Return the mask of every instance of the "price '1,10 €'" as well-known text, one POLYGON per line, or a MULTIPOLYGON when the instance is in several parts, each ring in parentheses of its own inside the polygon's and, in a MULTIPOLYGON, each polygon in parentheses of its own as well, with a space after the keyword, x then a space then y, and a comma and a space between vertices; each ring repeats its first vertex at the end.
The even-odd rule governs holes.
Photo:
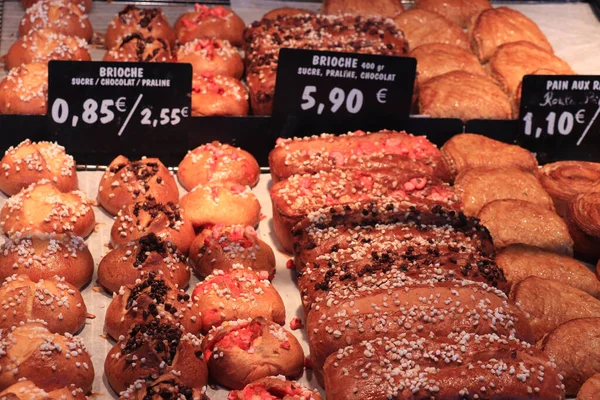
POLYGON ((318 103, 314 96, 317 92, 317 87, 310 85, 305 87, 302 96, 303 103, 300 106, 302 110, 307 111, 317 107, 317 114, 321 115, 327 106, 330 113, 335 113, 344 108, 349 114, 357 114, 362 109, 364 97, 362 91, 356 88, 352 89, 347 93, 341 88, 335 87, 329 92, 328 97, 330 104, 318 103))

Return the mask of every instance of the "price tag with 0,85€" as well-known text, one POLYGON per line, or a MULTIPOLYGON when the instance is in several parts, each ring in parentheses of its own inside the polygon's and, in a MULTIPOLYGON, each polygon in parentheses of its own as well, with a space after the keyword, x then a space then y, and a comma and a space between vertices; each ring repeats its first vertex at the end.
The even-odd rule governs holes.
POLYGON ((276 133, 281 136, 288 136, 329 132, 341 132, 358 129, 371 130, 397 127, 409 117, 416 69, 416 60, 412 58, 323 51, 288 49, 280 49, 273 107, 273 126, 276 133))
POLYGON ((600 157, 600 80, 600 76, 554 75, 528 75, 523 78, 522 89, 518 143, 536 153, 540 162, 544 163, 568 159, 597 161, 600 157))

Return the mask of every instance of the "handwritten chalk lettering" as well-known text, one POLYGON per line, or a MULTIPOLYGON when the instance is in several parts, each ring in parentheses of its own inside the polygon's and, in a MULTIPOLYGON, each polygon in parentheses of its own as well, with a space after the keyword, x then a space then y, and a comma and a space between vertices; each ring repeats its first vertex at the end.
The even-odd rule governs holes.
POLYGON ((569 88, 569 82, 566 80, 548 80, 546 86, 546 90, 568 90, 569 88))
POLYGON ((590 81, 584 81, 580 80, 578 81, 573 81, 571 85, 571 90, 590 90, 590 81))
POLYGON ((315 68, 299 67, 297 71, 298 76, 299 75, 318 76, 322 76, 322 73, 320 68, 315 68))
POLYGON ((350 70, 342 70, 326 69, 325 72, 325 76, 329 77, 342 78, 356 79, 356 71, 350 70))
POLYGON ((571 96, 561 97, 555 97, 555 93, 551 91, 546 93, 545 93, 543 101, 538 105, 543 106, 552 106, 559 105, 563 106, 572 105, 576 104, 575 100, 571 96))
POLYGON ((313 55, 312 62, 313 66, 324 66, 328 67, 349 68, 358 68, 358 58, 339 56, 325 56, 313 55))
POLYGON ((139 67, 100 67, 99 72, 100 77, 105 77, 112 78, 110 77, 123 78, 143 78, 143 68, 139 67))

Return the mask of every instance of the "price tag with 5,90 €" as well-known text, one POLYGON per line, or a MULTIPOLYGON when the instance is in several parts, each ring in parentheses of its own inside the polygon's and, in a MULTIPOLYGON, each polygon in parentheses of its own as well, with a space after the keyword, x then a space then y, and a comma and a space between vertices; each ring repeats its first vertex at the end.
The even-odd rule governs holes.
POLYGON ((410 112, 416 69, 416 60, 412 58, 310 50, 280 49, 273 108, 273 129, 278 136, 291 136, 330 132, 342 132, 359 129, 370 130, 399 127, 408 117, 410 112))
POLYGON ((528 75, 523 78, 520 115, 518 143, 536 153, 540 162, 544 163, 567 159, 597 161, 600 157, 600 80, 600 76, 554 75, 528 75))

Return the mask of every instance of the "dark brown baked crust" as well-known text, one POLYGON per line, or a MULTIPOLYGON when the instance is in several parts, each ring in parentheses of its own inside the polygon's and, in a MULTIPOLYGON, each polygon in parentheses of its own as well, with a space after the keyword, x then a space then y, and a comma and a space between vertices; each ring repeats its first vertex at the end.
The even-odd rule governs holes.
POLYGON ((182 326, 185 331, 194 334, 201 333, 202 323, 198 305, 191 297, 168 280, 159 276, 157 272, 150 272, 135 284, 125 286, 120 289, 107 308, 105 320, 105 330, 114 340, 126 335, 134 324, 140 325, 156 319, 163 322, 168 321, 182 326))
POLYGON ((190 333, 186 333, 180 327, 170 324, 153 320, 144 324, 134 325, 126 336, 121 338, 109 352, 104 364, 104 371, 111 387, 117 392, 124 391, 136 381, 149 376, 158 376, 171 371, 177 371, 182 384, 192 388, 202 388, 206 385, 208 372, 202 353, 201 339, 190 333))
POLYGON ((175 44, 175 31, 169 24, 161 8, 140 8, 131 4, 124 7, 114 18, 108 25, 105 36, 105 44, 106 48, 111 49, 120 45, 124 38, 132 34, 137 34, 142 38, 154 37, 162 40, 167 43, 169 48, 174 48, 175 44))
POLYGON ((352 169, 373 170, 392 168, 408 169, 435 176, 446 181, 449 177, 445 166, 442 161, 440 151, 423 136, 414 136, 403 131, 384 131, 370 133, 359 131, 337 136, 331 134, 291 139, 278 139, 275 148, 269 153, 269 164, 272 177, 276 182, 297 174, 313 174, 319 171, 331 171, 335 169, 352 169))
POLYGON ((559 372, 553 362, 529 344, 507 336, 493 334, 470 334, 463 332, 442 337, 408 333, 397 336, 385 336, 346 347, 328 358, 324 368, 327 399, 368 400, 442 398, 534 398, 555 399, 564 399, 565 395, 559 372))
POLYGON ((261 317, 253 319, 241 320, 227 322, 211 331, 206 337, 202 346, 204 357, 212 377, 218 383, 228 388, 235 389, 242 389, 247 385, 259 379, 275 375, 282 375, 292 378, 298 377, 302 374, 304 367, 304 355, 301 345, 291 333, 280 326, 261 317))
POLYGON ((165 40, 159 37, 149 36, 143 36, 139 33, 131 33, 124 37, 116 44, 107 51, 103 57, 103 61, 124 62, 171 62, 173 59, 170 46, 165 40))
POLYGON ((187 254, 195 235, 191 222, 179 205, 169 202, 164 204, 156 201, 154 197, 150 195, 133 204, 128 205, 120 210, 116 216, 111 231, 111 246, 116 247, 138 239, 152 233, 170 243, 183 254, 187 254))
POLYGON ((348 15, 340 16, 304 14, 280 15, 273 19, 265 19, 253 23, 246 29, 246 71, 252 109, 255 115, 271 115, 275 81, 280 48, 293 48, 402 56, 406 54, 407 46, 402 33, 391 21, 380 18, 369 18, 348 15))
POLYGON ((164 278, 170 280, 173 284, 182 289, 187 286, 191 274, 186 264, 187 258, 170 243, 151 233, 137 240, 119 246, 109 252, 100 262, 98 269, 98 282, 108 291, 113 293, 118 291, 123 286, 135 284, 137 280, 154 271, 164 278))

